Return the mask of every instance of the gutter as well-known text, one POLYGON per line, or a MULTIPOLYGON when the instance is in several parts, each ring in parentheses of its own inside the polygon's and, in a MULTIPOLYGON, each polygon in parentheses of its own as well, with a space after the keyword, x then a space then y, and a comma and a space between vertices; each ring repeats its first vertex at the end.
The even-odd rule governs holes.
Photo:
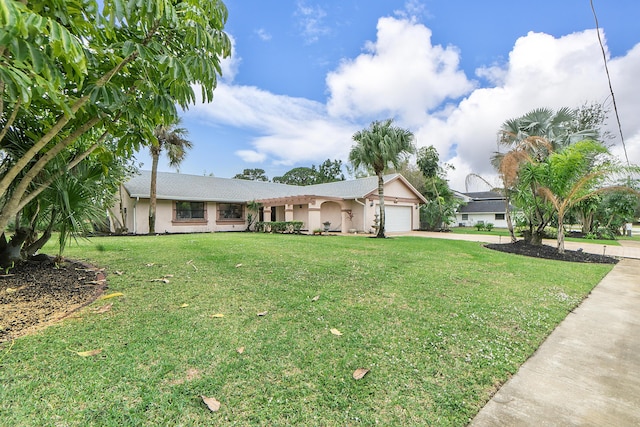
POLYGON ((363 232, 367 233, 366 226, 367 222, 366 213, 366 203, 362 202, 359 201, 358 198, 354 198, 354 201, 359 204, 363 206, 363 232))
POLYGON ((133 205, 133 234, 136 235, 137 233, 137 205, 139 201, 139 197, 136 197, 136 199, 133 205))

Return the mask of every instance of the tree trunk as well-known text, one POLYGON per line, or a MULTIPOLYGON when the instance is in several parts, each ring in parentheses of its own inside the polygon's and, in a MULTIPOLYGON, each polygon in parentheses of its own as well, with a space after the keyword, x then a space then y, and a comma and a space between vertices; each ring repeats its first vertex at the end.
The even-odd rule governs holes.
POLYGON ((561 255, 565 253, 564 240, 563 219, 563 215, 559 213, 558 214, 558 220, 557 241, 557 247, 558 251, 561 255))
POLYGON ((515 243, 517 242, 517 238, 515 236, 512 220, 510 213, 510 201, 509 196, 505 197, 506 209, 505 208, 507 225, 510 235, 511 243, 515 243))
POLYGON ((150 193, 149 216, 149 234, 155 234, 156 209, 157 187, 157 170, 159 159, 159 152, 153 149, 152 150, 152 165, 151 176, 150 193))
POLYGON ((384 182, 382 173, 378 173, 378 189, 379 201, 380 217, 380 221, 376 237, 379 238, 385 238, 385 219, 384 196, 384 182))
POLYGON ((23 260, 21 254, 21 249, 24 242, 30 235, 31 230, 24 228, 18 228, 8 243, 3 232, 0 238, 0 267, 4 268, 8 268, 23 260))

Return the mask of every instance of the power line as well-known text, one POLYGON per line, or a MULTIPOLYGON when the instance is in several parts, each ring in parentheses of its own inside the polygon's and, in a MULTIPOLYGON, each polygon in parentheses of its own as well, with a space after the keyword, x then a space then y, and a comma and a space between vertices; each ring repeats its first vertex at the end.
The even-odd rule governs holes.
POLYGON ((594 16, 596 27, 598 39, 601 49, 603 57, 605 70, 607 77, 615 114, 622 144, 626 161, 628 166, 630 165, 629 159, 627 153, 626 146, 623 134, 620 120, 618 112, 616 100, 612 86, 611 81, 606 54, 600 32, 598 20, 594 5, 592 0, 590 0, 591 8, 594 16))

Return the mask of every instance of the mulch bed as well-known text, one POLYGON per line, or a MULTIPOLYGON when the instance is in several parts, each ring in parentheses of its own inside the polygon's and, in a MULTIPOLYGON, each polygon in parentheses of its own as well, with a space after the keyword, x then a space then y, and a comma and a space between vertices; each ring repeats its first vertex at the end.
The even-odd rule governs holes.
POLYGON ((50 261, 40 262, 29 261, 18 265, 4 274, 0 274, 0 342, 13 339, 39 329, 53 322, 60 320, 76 310, 94 301, 106 289, 106 281, 103 271, 88 265, 76 262, 65 262, 59 266, 50 261))
POLYGON ((556 248, 548 245, 533 245, 527 244, 524 240, 520 240, 515 243, 497 244, 486 244, 485 247, 499 251, 533 257, 572 262, 616 264, 619 260, 613 257, 588 253, 580 251, 565 250, 565 254, 560 254, 556 248))

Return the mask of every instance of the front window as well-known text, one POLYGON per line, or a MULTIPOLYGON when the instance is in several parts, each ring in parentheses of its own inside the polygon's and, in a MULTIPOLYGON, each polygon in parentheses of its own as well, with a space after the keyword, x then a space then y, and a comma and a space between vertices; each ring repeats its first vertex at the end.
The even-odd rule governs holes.
POLYGON ((218 221, 244 221, 244 213, 242 204, 220 203, 218 205, 218 221))
POLYGON ((496 213, 495 216, 495 220, 504 220, 505 218, 505 214, 503 213, 496 213))
POLYGON ((175 221, 201 221, 206 219, 206 210, 204 202, 189 202, 179 201, 175 203, 175 221))
POLYGON ((462 220, 468 220, 468 214, 462 214, 462 220))

